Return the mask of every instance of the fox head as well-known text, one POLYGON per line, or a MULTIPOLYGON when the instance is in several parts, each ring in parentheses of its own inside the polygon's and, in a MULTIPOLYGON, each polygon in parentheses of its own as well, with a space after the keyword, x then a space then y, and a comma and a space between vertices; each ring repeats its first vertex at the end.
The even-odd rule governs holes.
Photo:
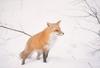
POLYGON ((56 35, 61 36, 65 34, 61 31, 61 29, 59 25, 61 21, 60 19, 58 22, 54 23, 47 23, 48 28, 50 29, 51 33, 55 33, 56 35))

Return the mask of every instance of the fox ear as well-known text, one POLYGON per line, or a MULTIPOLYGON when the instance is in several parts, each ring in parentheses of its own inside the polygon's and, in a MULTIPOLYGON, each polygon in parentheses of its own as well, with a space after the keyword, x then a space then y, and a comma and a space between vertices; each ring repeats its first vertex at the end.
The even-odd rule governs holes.
POLYGON ((47 23, 48 28, 51 24, 52 23, 47 22, 47 23))
POLYGON ((60 20, 56 23, 58 24, 62 21, 60 20))

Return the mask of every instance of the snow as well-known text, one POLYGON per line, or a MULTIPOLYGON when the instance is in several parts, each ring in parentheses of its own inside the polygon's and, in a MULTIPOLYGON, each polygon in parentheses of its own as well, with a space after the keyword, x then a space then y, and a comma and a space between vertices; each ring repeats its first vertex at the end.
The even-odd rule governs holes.
MULTIPOLYGON (((59 20, 60 18, 61 22, 61 25, 60 23, 63 33, 64 31, 64 35, 58 38, 55 44, 51 50, 50 51, 49 56, 47 60, 47 63, 43 63, 43 59, 41 57, 41 60, 36 60, 36 54, 33 54, 32 57, 27 59, 25 65, 21 65, 21 60, 19 56, 20 53, 24 48, 29 37, 23 34, 16 32, 0 28, 0 68, 42 68, 100 68, 100 52, 98 51, 94 53, 95 50, 100 48, 100 40, 99 36, 92 32, 87 30, 81 29, 81 27, 82 27, 94 30, 97 32, 99 31, 100 25, 99 25, 95 23, 91 23, 91 17, 89 20, 87 17, 87 19, 76 17, 73 16, 85 15, 87 14, 81 11, 78 11, 78 9, 82 9, 82 6, 76 5, 72 3, 76 1, 74 0, 0 0, 0 25, 4 25, 9 27, 17 29, 22 30, 32 35, 33 35, 44 29, 47 25, 45 24, 48 22, 55 22, 59 20)), ((94 22, 95 20, 93 19, 92 21, 94 22)))

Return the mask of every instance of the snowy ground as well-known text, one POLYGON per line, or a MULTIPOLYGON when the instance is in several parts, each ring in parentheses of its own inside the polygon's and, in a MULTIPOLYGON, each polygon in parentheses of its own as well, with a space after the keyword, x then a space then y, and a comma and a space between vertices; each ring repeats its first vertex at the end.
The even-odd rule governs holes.
POLYGON ((45 28, 46 26, 47 21, 53 22, 58 20, 60 19, 62 20, 61 25, 62 31, 66 34, 63 36, 58 38, 57 42, 51 50, 49 56, 47 60, 48 61, 47 63, 43 63, 42 60, 37 60, 35 59, 36 54, 33 54, 32 58, 27 59, 26 63, 25 65, 21 65, 21 59, 19 58, 19 54, 24 48, 26 44, 26 42, 29 37, 26 36, 22 34, 12 31, 1 28, 0 29, 0 68, 40 68, 100 68, 100 52, 98 51, 94 53, 95 49, 99 49, 100 47, 100 38, 95 34, 87 30, 84 30, 80 28, 80 26, 81 24, 83 28, 84 27, 93 28, 93 30, 98 31, 98 30, 100 26, 95 24, 96 23, 86 23, 88 22, 83 20, 86 20, 82 18, 70 17, 72 16, 81 15, 85 15, 85 13, 81 11, 78 11, 78 8, 83 9, 78 5, 73 4, 74 0, 0 0, 0 25, 6 25, 6 26, 21 30, 23 30, 28 33, 32 35, 33 35, 38 32, 45 28), (78 24, 80 23, 80 25, 78 24))

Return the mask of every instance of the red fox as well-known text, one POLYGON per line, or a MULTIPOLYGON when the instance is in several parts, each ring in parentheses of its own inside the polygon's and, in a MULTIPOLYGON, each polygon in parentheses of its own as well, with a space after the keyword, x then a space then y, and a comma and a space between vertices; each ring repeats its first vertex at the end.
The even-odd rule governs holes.
POLYGON ((49 51, 51 47, 57 38, 57 36, 61 36, 65 34, 62 32, 60 27, 59 24, 61 21, 59 21, 55 23, 47 23, 47 27, 42 31, 38 33, 30 38, 29 39, 25 48, 21 53, 20 56, 22 60, 22 65, 26 64, 25 63, 25 61, 30 54, 34 51, 38 52, 37 53, 37 59, 40 59, 41 54, 43 54, 43 62, 47 63, 45 62, 48 62, 46 60, 48 56, 49 51))

